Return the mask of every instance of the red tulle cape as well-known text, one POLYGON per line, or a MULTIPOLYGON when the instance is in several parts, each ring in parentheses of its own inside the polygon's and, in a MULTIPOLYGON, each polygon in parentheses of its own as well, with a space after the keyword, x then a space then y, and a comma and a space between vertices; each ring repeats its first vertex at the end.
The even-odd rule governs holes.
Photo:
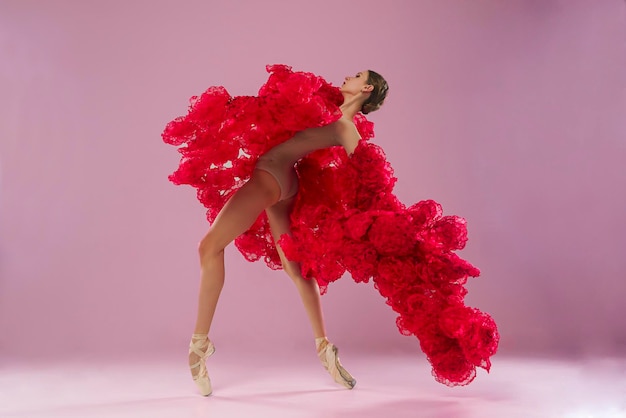
MULTIPOLYGON (((496 352, 499 339, 496 324, 489 315, 464 304, 466 279, 479 276, 479 270, 454 253, 463 248, 467 240, 466 224, 464 218, 443 215, 441 205, 429 199, 406 207, 392 192, 396 179, 382 149, 368 140, 373 136, 373 124, 360 114, 354 121, 363 139, 350 157, 342 147, 335 147, 314 152, 296 164, 300 185, 291 218, 292 234, 282 236, 279 243, 289 259, 299 262, 304 277, 317 280, 324 294, 328 285, 348 272, 357 283, 371 281, 397 315, 397 325, 402 335, 416 335, 433 368, 435 380, 450 386, 465 385, 474 379, 477 367, 490 370, 490 357, 496 352)), ((249 179, 257 159, 274 146, 290 138, 298 131, 331 123, 341 116, 339 107, 344 99, 338 89, 312 73, 294 72, 286 65, 267 66, 270 77, 255 96, 231 97, 224 87, 211 87, 200 96, 192 96, 188 114, 169 122, 163 133, 163 141, 178 146, 182 156, 179 168, 168 177, 174 184, 187 184, 196 188, 199 201, 207 208, 207 219, 212 222, 231 195, 249 179)), ((251 228, 236 239, 235 245, 248 261, 263 259, 271 269, 282 268, 266 216, 263 212, 251 228)))

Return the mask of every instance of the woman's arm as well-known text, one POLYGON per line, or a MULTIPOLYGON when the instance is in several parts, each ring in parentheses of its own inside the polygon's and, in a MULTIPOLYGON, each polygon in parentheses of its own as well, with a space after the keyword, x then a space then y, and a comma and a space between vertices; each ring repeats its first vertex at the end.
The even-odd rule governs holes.
POLYGON ((325 126, 310 128, 297 132, 293 137, 308 138, 325 138, 332 139, 332 142, 337 143, 344 147, 348 155, 352 154, 358 145, 361 137, 355 125, 346 119, 340 119, 325 126))

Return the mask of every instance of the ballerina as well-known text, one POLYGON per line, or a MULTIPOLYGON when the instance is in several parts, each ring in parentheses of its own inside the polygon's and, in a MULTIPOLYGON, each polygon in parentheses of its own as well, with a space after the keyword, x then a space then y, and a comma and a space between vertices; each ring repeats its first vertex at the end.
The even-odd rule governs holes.
POLYGON ((474 379, 476 366, 490 370, 489 357, 495 353, 499 339, 494 321, 486 314, 463 305, 466 278, 480 274, 477 269, 454 254, 466 241, 465 221, 460 217, 442 216, 441 208, 435 201, 423 201, 406 208, 392 193, 395 177, 380 148, 366 141, 373 137, 372 125, 363 115, 379 109, 387 96, 388 84, 381 75, 371 70, 364 70, 346 78, 338 89, 311 73, 293 72, 286 65, 269 66, 270 78, 261 88, 257 97, 245 96, 231 97, 223 87, 212 87, 199 97, 194 97, 188 114, 169 123, 162 138, 172 145, 183 145, 179 150, 183 155, 179 169, 169 177, 176 184, 189 184, 198 189, 198 198, 207 208, 207 217, 211 225, 199 247, 201 274, 197 318, 189 349, 189 364, 193 379, 203 395, 210 395, 212 389, 205 362, 215 349, 208 336, 224 281, 224 249, 232 240, 249 262, 263 258, 270 268, 283 268, 296 285, 311 325, 318 355, 322 364, 336 382, 351 390, 357 382, 341 364, 336 346, 328 340, 320 300, 328 285, 348 271, 357 282, 374 280, 376 287, 399 316, 397 326, 403 334, 416 336, 433 367, 433 374, 438 381, 452 386, 466 384, 474 379))

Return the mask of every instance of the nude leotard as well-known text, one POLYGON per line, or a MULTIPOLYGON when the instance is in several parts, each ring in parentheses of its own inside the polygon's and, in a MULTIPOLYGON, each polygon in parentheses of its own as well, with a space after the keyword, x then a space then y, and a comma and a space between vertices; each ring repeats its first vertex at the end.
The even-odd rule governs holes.
POLYGON ((340 145, 338 139, 333 136, 310 136, 305 133, 299 133, 290 139, 272 148, 258 159, 255 168, 270 173, 277 181, 281 192, 279 201, 288 199, 296 195, 298 190, 298 181, 294 166, 296 162, 308 154, 319 149, 340 145))

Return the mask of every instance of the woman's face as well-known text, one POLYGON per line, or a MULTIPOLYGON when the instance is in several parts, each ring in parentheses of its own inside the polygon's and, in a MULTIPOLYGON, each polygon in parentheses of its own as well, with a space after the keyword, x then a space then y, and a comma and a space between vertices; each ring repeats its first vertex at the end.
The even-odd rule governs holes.
POLYGON ((366 70, 357 73, 353 76, 346 76, 342 85, 340 89, 343 92, 354 94, 358 94, 359 92, 366 91, 367 82, 368 78, 368 71, 366 70))

